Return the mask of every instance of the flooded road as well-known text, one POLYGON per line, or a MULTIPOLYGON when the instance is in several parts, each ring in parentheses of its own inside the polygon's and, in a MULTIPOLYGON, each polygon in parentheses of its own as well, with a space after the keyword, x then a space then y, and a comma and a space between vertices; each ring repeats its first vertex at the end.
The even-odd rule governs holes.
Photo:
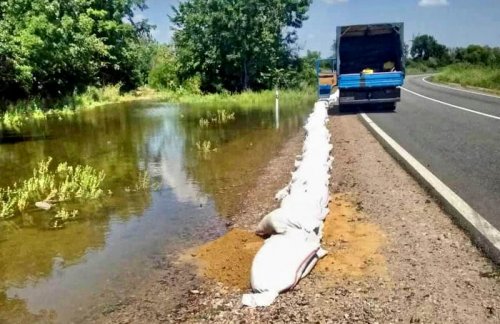
MULTIPOLYGON (((0 140, 0 187, 6 187, 29 177, 39 161, 52 157, 55 165, 60 162, 89 165, 106 174, 102 187, 107 192, 104 198, 81 203, 77 207, 79 211, 78 219, 66 223, 62 230, 50 230, 46 223, 54 216, 50 212, 31 209, 12 219, 0 221, 0 322, 43 320, 66 321, 78 318, 79 314, 94 305, 97 299, 126 294, 165 257, 183 249, 219 236, 226 231, 226 222, 236 213, 246 191, 254 187, 258 175, 288 137, 296 133, 303 124, 311 105, 306 104, 296 107, 281 107, 280 128, 275 127, 273 109, 255 109, 239 110, 228 106, 223 109, 235 113, 235 119, 222 124, 203 126, 199 119, 207 117, 207 109, 200 107, 186 107, 162 103, 141 103, 122 104, 86 111, 63 118, 53 118, 33 124, 19 134, 3 134, 0 140), (155 187, 144 191, 130 190, 144 171, 148 172, 155 187), (199 145, 210 141, 210 151, 200 152, 199 145)), ((213 107, 213 113, 223 108, 213 107)))

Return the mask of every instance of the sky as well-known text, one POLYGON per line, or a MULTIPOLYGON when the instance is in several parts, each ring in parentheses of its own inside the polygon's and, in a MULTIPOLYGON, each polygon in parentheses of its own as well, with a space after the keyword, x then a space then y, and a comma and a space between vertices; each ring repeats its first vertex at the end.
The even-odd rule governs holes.
MULTIPOLYGON (((336 35, 336 26, 345 25, 384 22, 405 22, 405 40, 408 44, 414 36, 421 34, 428 34, 433 36, 441 43, 450 47, 466 46, 470 44, 476 44, 494 46, 500 46, 500 0, 314 0, 309 10, 308 19, 299 31, 299 39, 298 43, 303 52, 307 50, 320 51, 323 57, 331 55, 331 45, 336 35)), ((149 7, 146 11, 137 14, 136 18, 146 18, 157 27, 152 35, 160 42, 170 43, 172 32, 168 15, 172 13, 171 6, 179 4, 179 0, 146 0, 149 7)))

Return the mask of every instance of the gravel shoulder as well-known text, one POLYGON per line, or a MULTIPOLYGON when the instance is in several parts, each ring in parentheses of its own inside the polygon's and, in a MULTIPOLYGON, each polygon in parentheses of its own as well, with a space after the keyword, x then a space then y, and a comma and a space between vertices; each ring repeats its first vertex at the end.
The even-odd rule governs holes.
MULTIPOLYGON (((191 261, 181 258, 175 271, 166 265, 163 271, 164 280, 145 287, 145 291, 127 305, 99 317, 99 322, 127 322, 131 321, 164 322, 292 322, 386 323, 393 322, 499 323, 500 319, 500 283, 497 269, 481 253, 438 205, 384 150, 354 115, 333 115, 328 124, 332 137, 334 162, 332 172, 330 213, 326 221, 323 245, 330 252, 317 266, 313 272, 299 283, 295 289, 279 296, 273 305, 264 309, 243 308, 240 304, 241 294, 249 290, 231 275, 228 280, 217 280, 217 275, 205 278, 193 274, 191 265, 200 252, 216 251, 221 258, 234 255, 224 250, 226 245, 231 249, 231 236, 237 244, 250 242, 254 252, 256 243, 248 233, 263 216, 278 205, 273 198, 275 193, 289 181, 295 157, 301 151, 303 132, 287 142, 280 153, 263 171, 256 188, 248 192, 239 213, 233 218, 230 235, 193 251, 185 252, 191 261), (173 307, 164 306, 166 287, 172 284, 183 287, 173 307), (179 273, 185 271, 193 276, 181 285, 179 273)), ((219 262, 220 272, 213 268, 201 274, 233 271, 229 263, 219 262)), ((245 257, 246 262, 252 258, 245 257)))

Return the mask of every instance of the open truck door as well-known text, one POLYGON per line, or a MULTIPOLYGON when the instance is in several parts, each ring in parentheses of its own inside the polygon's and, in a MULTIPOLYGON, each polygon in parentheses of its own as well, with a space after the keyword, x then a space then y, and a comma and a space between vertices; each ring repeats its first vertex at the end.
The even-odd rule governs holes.
POLYGON ((403 84, 405 76, 404 40, 403 23, 384 23, 378 24, 343 26, 337 27, 336 51, 339 95, 339 110, 348 105, 374 104, 381 105, 387 109, 392 110, 396 109, 396 102, 400 101, 400 88, 403 84))
POLYGON ((322 98, 328 100, 333 90, 337 85, 336 61, 333 57, 328 59, 320 59, 316 60, 316 73, 318 81, 318 97, 321 101, 322 98))

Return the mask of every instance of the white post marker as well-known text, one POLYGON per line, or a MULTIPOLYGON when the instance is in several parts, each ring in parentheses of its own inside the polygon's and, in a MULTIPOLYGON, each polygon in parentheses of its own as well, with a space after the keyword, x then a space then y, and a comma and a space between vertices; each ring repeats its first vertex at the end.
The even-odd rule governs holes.
POLYGON ((276 88, 275 97, 275 115, 276 129, 280 128, 279 127, 279 93, 278 88, 276 88))

